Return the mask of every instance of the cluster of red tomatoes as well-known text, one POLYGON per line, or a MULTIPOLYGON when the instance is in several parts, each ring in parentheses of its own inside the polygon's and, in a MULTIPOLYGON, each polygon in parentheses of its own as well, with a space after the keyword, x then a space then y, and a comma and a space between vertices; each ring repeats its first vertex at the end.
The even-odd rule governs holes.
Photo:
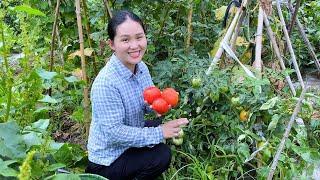
POLYGON ((171 88, 167 88, 162 91, 158 88, 154 86, 153 86, 146 88, 143 92, 143 97, 145 102, 149 104, 151 108, 155 111, 160 115, 162 115, 169 111, 169 109, 174 107, 178 104, 179 98, 179 94, 175 89, 171 88))

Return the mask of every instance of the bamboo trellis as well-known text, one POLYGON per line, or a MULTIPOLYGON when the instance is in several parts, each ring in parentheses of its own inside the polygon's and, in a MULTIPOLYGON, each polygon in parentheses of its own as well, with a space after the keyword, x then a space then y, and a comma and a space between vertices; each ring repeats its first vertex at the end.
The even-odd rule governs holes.
MULTIPOLYGON (((293 28, 295 23, 298 25, 298 29, 309 50, 310 54, 314 60, 316 66, 320 73, 320 65, 310 43, 303 30, 303 26, 302 25, 297 17, 297 13, 300 6, 300 0, 298 0, 297 4, 295 9, 293 9, 291 2, 288 2, 289 11, 292 15, 291 22, 288 30, 283 17, 282 12, 280 1, 276 0, 276 6, 278 17, 279 17, 282 29, 287 45, 291 58, 291 61, 295 69, 296 74, 302 90, 299 100, 287 126, 281 142, 277 150, 276 156, 274 157, 272 165, 268 175, 268 180, 272 179, 278 163, 279 157, 284 148, 284 144, 288 137, 292 126, 299 112, 301 107, 301 103, 308 88, 305 85, 300 72, 292 44, 289 35, 293 28)), ((264 7, 260 1, 259 5, 258 22, 255 43, 255 60, 253 63, 253 67, 255 68, 257 77, 261 77, 262 64, 261 56, 262 42, 263 24, 264 24, 273 49, 280 64, 281 69, 284 71, 286 70, 285 63, 282 57, 282 55, 276 40, 275 35, 270 26, 268 16, 263 8, 264 7)), ((240 7, 236 13, 226 33, 221 42, 218 50, 213 58, 211 63, 206 73, 208 75, 211 73, 220 59, 224 51, 230 56, 242 65, 235 56, 234 50, 234 44, 237 37, 239 33, 239 28, 243 21, 243 15, 245 14, 245 10, 244 10, 249 2, 245 0, 240 7), (231 44, 231 48, 229 49, 227 44, 231 44), (229 39, 233 33, 231 40, 229 39), (241 15, 241 18, 238 17, 241 15)), ((294 86, 289 75, 286 75, 285 78, 289 86, 293 96, 296 96, 296 91, 294 86)), ((271 12, 272 6, 268 10, 269 14, 271 12)), ((247 70, 244 68, 245 72, 247 70)), ((248 72, 246 73, 250 76, 248 72)))

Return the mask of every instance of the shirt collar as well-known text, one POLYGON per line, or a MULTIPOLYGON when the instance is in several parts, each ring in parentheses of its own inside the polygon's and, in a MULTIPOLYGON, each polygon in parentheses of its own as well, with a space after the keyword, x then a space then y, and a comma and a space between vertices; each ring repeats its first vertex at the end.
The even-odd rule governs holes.
POLYGON ((138 76, 139 74, 143 73, 141 66, 141 62, 140 61, 137 65, 136 63, 136 74, 133 74, 130 69, 125 66, 117 56, 113 53, 113 54, 110 60, 111 62, 115 67, 117 71, 120 75, 121 76, 126 79, 129 79, 134 76, 138 76))

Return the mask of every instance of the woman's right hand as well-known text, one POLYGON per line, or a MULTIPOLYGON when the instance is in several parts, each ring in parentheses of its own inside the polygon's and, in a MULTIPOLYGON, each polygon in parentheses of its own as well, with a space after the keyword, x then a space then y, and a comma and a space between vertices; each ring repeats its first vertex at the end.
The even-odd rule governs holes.
POLYGON ((188 121, 189 122, 187 118, 179 118, 181 119, 177 119, 169 121, 165 123, 160 126, 162 130, 164 138, 166 139, 174 137, 178 137, 181 129, 180 127, 184 125, 188 124, 188 121))

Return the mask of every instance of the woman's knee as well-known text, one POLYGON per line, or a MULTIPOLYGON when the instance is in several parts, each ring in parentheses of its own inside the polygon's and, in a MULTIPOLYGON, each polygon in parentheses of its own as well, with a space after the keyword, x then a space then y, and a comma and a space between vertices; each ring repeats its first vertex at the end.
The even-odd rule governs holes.
POLYGON ((158 149, 158 154, 157 156, 159 160, 159 162, 158 160, 159 166, 161 166, 166 169, 170 165, 171 161, 171 150, 168 145, 162 143, 157 146, 159 146, 158 149))

